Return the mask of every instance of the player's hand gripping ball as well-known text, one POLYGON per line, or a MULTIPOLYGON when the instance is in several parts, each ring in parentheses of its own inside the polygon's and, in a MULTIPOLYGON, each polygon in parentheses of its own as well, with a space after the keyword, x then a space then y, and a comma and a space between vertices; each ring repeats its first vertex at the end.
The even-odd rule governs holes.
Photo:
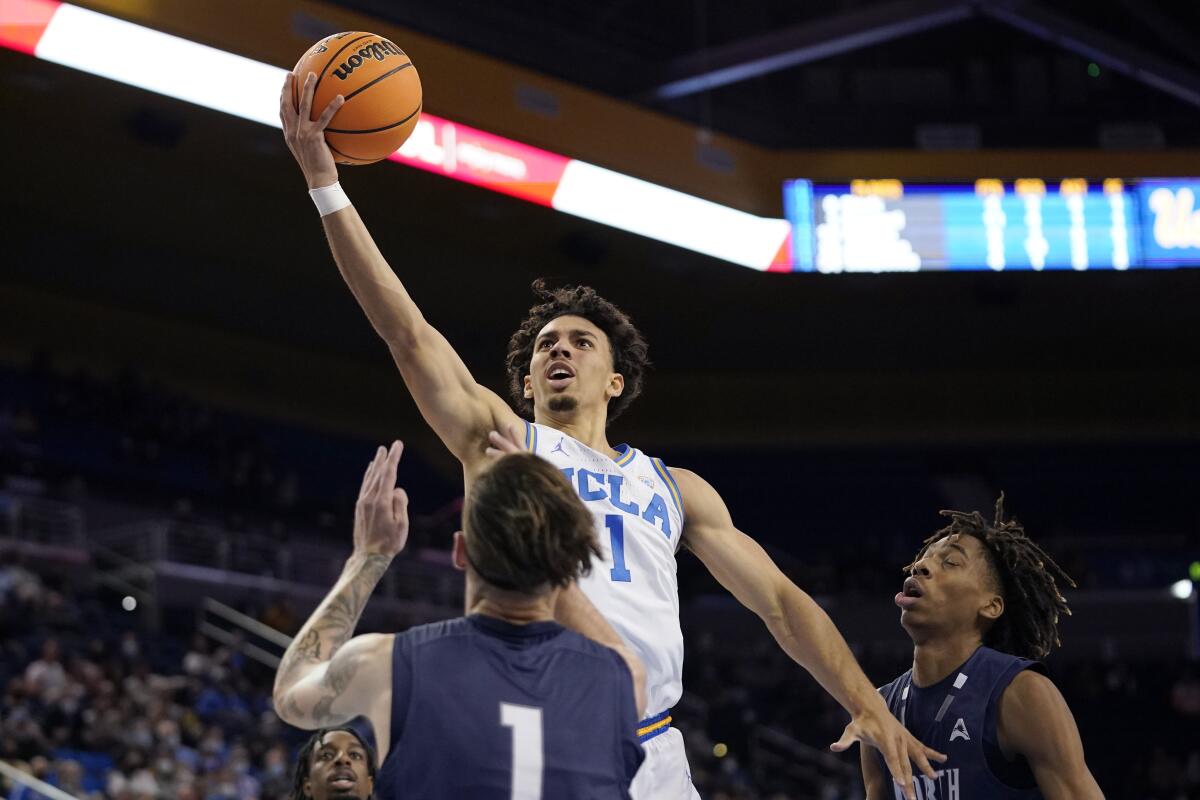
POLYGON ((343 164, 369 164, 386 158, 403 144, 417 124, 422 106, 422 91, 419 76, 409 57, 396 45, 384 37, 364 32, 342 32, 319 41, 302 57, 293 69, 292 94, 293 107, 299 112, 300 92, 309 73, 317 75, 310 119, 315 121, 334 98, 341 94, 345 101, 325 130, 325 138, 337 162, 343 164))

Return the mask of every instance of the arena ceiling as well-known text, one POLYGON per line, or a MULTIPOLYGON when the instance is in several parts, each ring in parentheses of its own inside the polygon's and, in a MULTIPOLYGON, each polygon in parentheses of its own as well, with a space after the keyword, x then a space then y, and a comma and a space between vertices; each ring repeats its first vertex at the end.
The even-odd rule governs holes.
POLYGON ((900 147, 974 144, 989 147, 1194 146, 1199 143, 1200 69, 1200 4, 1170 0, 923 0, 685 0, 565 2, 535 0, 338 0, 338 5, 353 8, 469 48, 708 128, 771 147, 900 147))

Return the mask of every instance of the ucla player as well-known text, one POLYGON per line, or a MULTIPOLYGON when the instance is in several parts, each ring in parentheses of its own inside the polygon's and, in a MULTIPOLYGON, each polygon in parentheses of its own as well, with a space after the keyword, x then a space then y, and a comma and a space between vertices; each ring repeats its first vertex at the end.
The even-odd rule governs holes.
MULTIPOLYGON (((1041 548, 1029 539, 1016 521, 1005 521, 1001 495, 991 525, 978 513, 942 511, 952 522, 925 541, 895 602, 901 609, 900 621, 915 644, 913 668, 881 690, 892 712, 915 734, 948 754, 934 779, 917 776, 913 789, 924 800, 1026 800, 1094 800, 1103 796, 1088 768, 1075 720, 1056 686, 1043 674, 1040 662, 1058 642, 1058 615, 1069 612, 1057 582, 1074 583, 1041 548)), ((860 756, 869 800, 892 798, 878 753, 865 745, 860 756)))
MULTIPOLYGON (((844 750, 860 739, 875 744, 910 797, 912 761, 927 775, 935 774, 928 760, 941 755, 923 746, 892 717, 825 612, 782 574, 760 546, 734 526, 724 502, 710 485, 691 471, 671 468, 631 447, 609 445, 606 428, 640 392, 647 345, 627 317, 587 286, 550 292, 539 288, 541 299, 511 339, 507 362, 512 400, 535 421, 528 428, 528 448, 552 461, 567 475, 595 517, 602 552, 582 589, 647 665, 648 715, 638 726, 648 757, 632 792, 640 800, 681 800, 695 796, 680 733, 670 727, 670 709, 680 697, 683 650, 678 614, 675 554, 685 544, 740 601, 759 615, 784 650, 819 681, 852 717, 835 750, 844 750)), ((334 259, 346 283, 389 350, 424 418, 463 466, 467 491, 487 462, 488 434, 525 423, 499 396, 477 383, 450 344, 425 318, 374 243, 364 223, 339 186, 336 166, 321 132, 336 109, 336 100, 312 123, 310 115, 315 76, 310 75, 300 93, 299 113, 292 109, 290 74, 279 101, 285 139, 301 168, 320 213, 334 259)))
POLYGON ((362 762, 371 753, 336 731, 323 731, 307 763, 306 782, 296 782, 317 800, 314 786, 328 797, 420 798, 424 800, 537 800, 555 798, 624 799, 644 756, 633 728, 644 708, 644 668, 573 583, 598 551, 591 517, 560 472, 546 461, 527 454, 504 455, 478 476, 463 508, 464 531, 454 535, 453 562, 466 572, 467 616, 390 635, 351 636, 372 590, 407 538, 407 497, 394 485, 401 447, 396 442, 389 451, 380 450, 365 475, 356 510, 353 552, 339 581, 290 644, 277 671, 274 698, 279 717, 303 729, 341 725, 360 714, 371 722, 382 763, 362 762))

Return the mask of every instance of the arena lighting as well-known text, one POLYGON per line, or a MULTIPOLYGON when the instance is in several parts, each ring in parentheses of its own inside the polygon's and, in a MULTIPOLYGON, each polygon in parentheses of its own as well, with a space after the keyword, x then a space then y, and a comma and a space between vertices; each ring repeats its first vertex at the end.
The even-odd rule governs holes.
POLYGON ((1189 579, 1182 579, 1171 584, 1170 591, 1173 597, 1182 600, 1187 600, 1191 598, 1194 591, 1194 583, 1189 579))
MULTIPOLYGON (((790 271, 788 239, 791 227, 786 220, 761 217, 426 114, 411 140, 390 159, 554 208, 560 211, 758 270, 790 271)), ((278 128, 278 97, 286 70, 55 0, 0 0, 0 46, 96 75, 278 128)))

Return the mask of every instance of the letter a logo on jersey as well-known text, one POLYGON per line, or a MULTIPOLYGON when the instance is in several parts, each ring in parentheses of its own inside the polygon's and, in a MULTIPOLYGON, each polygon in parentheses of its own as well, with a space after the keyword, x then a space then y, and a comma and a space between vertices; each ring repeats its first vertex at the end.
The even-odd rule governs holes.
POLYGON ((963 718, 958 718, 950 736, 950 743, 958 739, 970 740, 970 736, 968 732, 963 718))

